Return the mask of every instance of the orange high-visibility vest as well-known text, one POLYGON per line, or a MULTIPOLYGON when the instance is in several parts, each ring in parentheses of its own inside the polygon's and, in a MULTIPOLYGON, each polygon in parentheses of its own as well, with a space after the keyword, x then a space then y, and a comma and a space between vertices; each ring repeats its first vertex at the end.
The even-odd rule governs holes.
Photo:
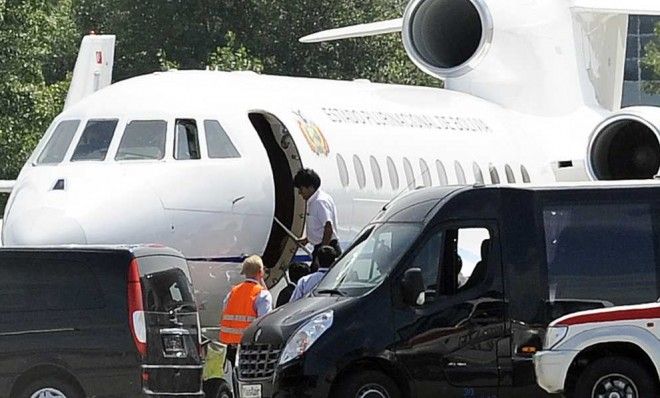
POLYGON ((255 303, 259 295, 264 288, 259 284, 252 281, 246 281, 237 285, 232 289, 221 318, 220 327, 219 340, 224 344, 239 344, 243 333, 257 317, 257 312, 255 308, 255 303))

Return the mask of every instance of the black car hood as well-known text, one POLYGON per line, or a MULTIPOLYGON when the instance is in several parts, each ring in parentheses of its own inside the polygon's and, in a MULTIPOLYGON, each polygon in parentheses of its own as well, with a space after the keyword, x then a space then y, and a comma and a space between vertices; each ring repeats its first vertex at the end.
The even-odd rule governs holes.
POLYGON ((308 297, 283 306, 279 308, 259 319, 246 330, 241 341, 242 344, 262 344, 283 345, 295 331, 307 321, 315 315, 329 310, 334 309, 351 300, 350 298, 332 297, 325 296, 321 297, 308 297))

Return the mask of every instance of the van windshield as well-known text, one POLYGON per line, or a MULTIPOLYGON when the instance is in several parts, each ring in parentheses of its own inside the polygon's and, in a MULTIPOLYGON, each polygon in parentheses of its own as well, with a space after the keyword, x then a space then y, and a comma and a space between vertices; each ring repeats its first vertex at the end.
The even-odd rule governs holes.
POLYGON ((380 284, 392 269, 399 258, 406 250, 418 235, 421 227, 419 224, 383 224, 367 229, 358 239, 356 244, 333 266, 314 291, 314 294, 337 294, 343 296, 355 297, 365 294, 380 284))

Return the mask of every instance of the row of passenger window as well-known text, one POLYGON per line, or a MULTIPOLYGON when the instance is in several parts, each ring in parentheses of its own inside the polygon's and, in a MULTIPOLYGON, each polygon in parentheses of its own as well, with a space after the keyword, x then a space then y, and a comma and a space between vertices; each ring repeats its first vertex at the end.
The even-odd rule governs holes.
MULTIPOLYGON (((353 155, 352 161, 358 186, 361 190, 367 186, 365 167, 359 156, 353 155)), ((388 156, 386 160, 390 185, 392 190, 397 191, 401 186, 397 166, 392 158, 388 156)), ((380 190, 383 186, 383 175, 379 162, 374 156, 370 156, 369 161, 375 188, 380 190)), ((402 160, 405 178, 406 188, 415 188, 417 183, 412 163, 405 156, 402 160)), ((342 156, 337 154, 337 163, 341 184, 345 187, 349 187, 350 181, 348 168, 346 162, 342 156)), ((434 185, 431 170, 427 162, 420 158, 419 165, 423 186, 429 187, 434 185)), ((447 171, 444 164, 439 160, 435 160, 438 185, 443 186, 450 184, 447 171)), ((467 184, 466 174, 460 162, 454 161, 455 184, 462 185, 467 184)), ((475 183, 486 183, 481 168, 477 163, 473 161, 472 168, 475 183)), ((489 165, 490 182, 498 185, 501 181, 499 172, 495 166, 489 165)), ((508 183, 516 183, 516 177, 511 166, 506 164, 504 170, 504 174, 508 183)), ((521 164, 520 171, 521 181, 525 183, 531 183, 530 176, 525 166, 521 164)))
MULTIPOLYGON (((114 158, 118 161, 143 160, 160 160, 164 158, 166 150, 167 122, 163 120, 134 120, 127 123, 114 158)), ((95 119, 87 122, 70 160, 75 161, 105 161, 118 124, 118 119, 95 119)), ((63 161, 81 122, 80 120, 67 120, 58 124, 36 161, 37 164, 56 164, 63 161)), ((180 160, 200 159, 202 151, 197 123, 194 119, 175 119, 174 158, 180 160)), ((214 120, 203 120, 207 156, 212 159, 225 158, 239 158, 240 154, 218 121, 214 120)))

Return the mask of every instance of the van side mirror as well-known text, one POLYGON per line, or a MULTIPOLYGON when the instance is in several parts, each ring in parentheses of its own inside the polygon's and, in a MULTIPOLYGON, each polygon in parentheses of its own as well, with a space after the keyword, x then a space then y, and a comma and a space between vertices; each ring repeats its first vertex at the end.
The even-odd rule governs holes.
POLYGON ((420 268, 411 268, 406 270, 401 281, 403 300, 407 305, 414 306, 422 306, 425 302, 425 287, 422 272, 420 268))

